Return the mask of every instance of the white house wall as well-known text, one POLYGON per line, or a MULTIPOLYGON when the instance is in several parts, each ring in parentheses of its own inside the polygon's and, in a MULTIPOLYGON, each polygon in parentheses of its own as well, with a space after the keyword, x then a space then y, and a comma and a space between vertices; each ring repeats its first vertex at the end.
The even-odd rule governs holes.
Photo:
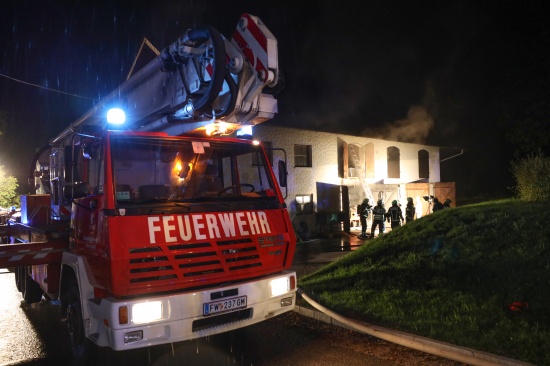
MULTIPOLYGON (((288 188, 288 194, 286 201, 291 213, 296 195, 305 194, 313 194, 313 200, 316 200, 316 183, 319 182, 337 185, 347 185, 351 190, 360 188, 361 184, 358 178, 338 178, 338 137, 348 144, 364 146, 370 143, 374 143, 374 164, 375 178, 366 178, 369 184, 380 183, 390 185, 403 185, 404 191, 404 184, 419 181, 418 151, 425 150, 429 153, 429 179, 423 180, 431 183, 440 181, 439 154, 439 147, 418 144, 390 141, 379 139, 290 128, 273 126, 266 123, 254 127, 254 139, 271 142, 273 148, 283 148, 287 154, 288 188), (294 167, 294 148, 295 144, 312 146, 312 167, 294 167), (387 148, 393 146, 400 150, 400 178, 388 178, 387 159, 387 148)), ((277 167, 277 161, 283 158, 281 152, 273 151, 273 157, 274 173, 278 174, 277 167)))

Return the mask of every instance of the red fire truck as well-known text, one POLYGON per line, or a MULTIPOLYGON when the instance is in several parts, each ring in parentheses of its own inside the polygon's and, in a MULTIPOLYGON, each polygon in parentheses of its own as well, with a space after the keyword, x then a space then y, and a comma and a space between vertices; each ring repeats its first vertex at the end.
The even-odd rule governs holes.
POLYGON ((83 358, 94 345, 124 350, 186 340, 224 332, 250 325, 292 310, 295 304, 296 276, 290 269, 297 240, 279 186, 285 186, 286 172, 284 160, 279 161, 276 177, 264 146, 239 133, 274 116, 277 111, 277 101, 271 93, 280 81, 276 40, 259 18, 249 14, 243 14, 230 40, 211 27, 191 29, 132 75, 116 89, 37 152, 31 168, 33 192, 21 197, 21 222, 9 222, 0 226, 4 244, 0 245, 0 267, 14 270, 18 289, 27 303, 49 300, 60 300, 62 319, 67 323, 74 354, 83 358))

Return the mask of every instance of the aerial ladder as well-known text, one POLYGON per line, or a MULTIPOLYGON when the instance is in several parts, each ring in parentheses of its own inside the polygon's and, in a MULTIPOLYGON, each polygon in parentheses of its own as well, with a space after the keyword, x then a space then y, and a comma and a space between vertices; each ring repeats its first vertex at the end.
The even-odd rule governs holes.
POLYGON ((376 202, 366 178, 365 170, 363 168, 354 146, 350 145, 350 149, 349 149, 353 163, 357 173, 366 198, 368 198, 371 204, 375 206, 376 202))

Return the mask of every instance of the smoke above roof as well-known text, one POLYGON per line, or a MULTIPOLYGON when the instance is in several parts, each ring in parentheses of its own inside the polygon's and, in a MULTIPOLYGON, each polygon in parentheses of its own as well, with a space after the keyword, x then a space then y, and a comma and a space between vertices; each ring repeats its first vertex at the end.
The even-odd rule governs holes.
POLYGON ((409 107, 406 118, 395 121, 376 128, 364 128, 361 135, 376 138, 387 140, 404 142, 417 143, 421 144, 425 143, 430 131, 434 125, 434 119, 427 110, 426 107, 419 105, 409 107))

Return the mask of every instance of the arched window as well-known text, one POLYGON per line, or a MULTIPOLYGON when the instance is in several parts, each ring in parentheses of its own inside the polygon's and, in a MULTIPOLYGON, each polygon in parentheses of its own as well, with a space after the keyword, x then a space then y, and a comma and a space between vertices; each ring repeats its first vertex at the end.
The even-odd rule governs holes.
POLYGON ((394 146, 392 146, 387 148, 387 156, 388 174, 388 178, 400 178, 400 152, 398 148, 394 146))
POLYGON ((419 179, 424 179, 429 178, 429 155, 428 151, 424 150, 419 150, 418 153, 418 159, 419 175, 419 179))

